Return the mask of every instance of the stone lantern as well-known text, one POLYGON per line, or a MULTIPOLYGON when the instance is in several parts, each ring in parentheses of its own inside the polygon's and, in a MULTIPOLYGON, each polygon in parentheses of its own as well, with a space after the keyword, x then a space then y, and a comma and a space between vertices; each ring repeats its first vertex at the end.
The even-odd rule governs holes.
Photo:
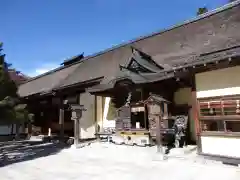
POLYGON ((82 112, 86 110, 83 105, 73 104, 71 105, 70 106, 72 111, 72 115, 71 118, 74 122, 74 143, 77 148, 79 141, 81 139, 80 135, 81 137, 81 130, 80 125, 81 127, 81 122, 82 112))

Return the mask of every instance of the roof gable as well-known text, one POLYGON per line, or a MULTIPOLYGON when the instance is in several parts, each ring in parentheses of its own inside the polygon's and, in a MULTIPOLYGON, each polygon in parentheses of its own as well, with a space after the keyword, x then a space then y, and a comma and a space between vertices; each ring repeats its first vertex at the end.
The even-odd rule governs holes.
POLYGON ((127 66, 126 65, 126 69, 130 69, 128 70, 133 71, 140 73, 155 73, 160 71, 164 69, 164 68, 160 66, 153 60, 151 56, 137 49, 132 47, 132 54, 129 62, 127 66))

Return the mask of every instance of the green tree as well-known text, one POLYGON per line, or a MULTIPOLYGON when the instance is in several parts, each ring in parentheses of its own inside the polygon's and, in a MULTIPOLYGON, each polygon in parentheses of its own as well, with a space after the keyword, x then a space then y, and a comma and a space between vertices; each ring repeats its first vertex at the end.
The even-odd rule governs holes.
POLYGON ((209 11, 208 10, 207 7, 200 7, 202 8, 198 8, 197 15, 200 15, 205 13, 209 11))
POLYGON ((2 53, 2 48, 3 44, 1 42, 0 44, 0 123, 3 124, 16 124, 17 128, 16 129, 16 138, 18 138, 19 133, 19 128, 21 124, 32 121, 33 117, 33 115, 28 112, 26 104, 22 104, 19 97, 17 93, 17 87, 14 81, 11 80, 8 73, 9 64, 5 62, 5 54, 2 53))

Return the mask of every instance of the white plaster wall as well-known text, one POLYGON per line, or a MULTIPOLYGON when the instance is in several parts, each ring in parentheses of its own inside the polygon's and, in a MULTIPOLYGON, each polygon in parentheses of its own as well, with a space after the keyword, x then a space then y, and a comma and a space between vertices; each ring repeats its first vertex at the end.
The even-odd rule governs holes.
POLYGON ((197 98, 199 98, 217 96, 227 95, 240 94, 240 66, 236 66, 234 67, 226 68, 218 70, 210 71, 202 73, 196 74, 195 79, 196 77, 196 82, 197 98))
MULTIPOLYGON (((115 119, 104 119, 104 112, 105 104, 102 103, 107 101, 104 101, 106 97, 97 96, 96 98, 97 102, 97 110, 96 108, 97 114, 97 124, 100 128, 100 132, 103 132, 105 128, 115 128, 115 119)), ((109 113, 109 108, 108 111, 109 113)), ((110 106, 109 107, 110 109, 110 106)))
MULTIPOLYGON (((191 98, 192 100, 191 88, 181 88, 177 90, 174 94, 174 103, 177 105, 182 105, 187 104, 191 106, 191 98)), ((194 122, 193 116, 191 112, 191 110, 190 110, 189 115, 190 125, 191 139, 194 141, 196 141, 195 124, 195 120, 194 122)))
POLYGON ((104 121, 103 122, 103 128, 115 128, 116 120, 106 120, 104 121))
POLYGON ((96 108, 97 114, 97 123, 100 128, 100 131, 102 131, 103 127, 103 97, 99 96, 96 97, 97 103, 97 110, 96 108))
POLYGON ((104 97, 102 98, 104 98, 103 115, 103 119, 102 126, 103 124, 103 129, 110 128, 115 128, 115 121, 116 117, 113 117, 115 116, 111 113, 116 112, 116 108, 114 107, 112 103, 112 99, 110 98, 111 99, 104 97), (104 114, 106 110, 106 112, 105 116, 107 117, 104 117, 104 114))
POLYGON ((240 138, 236 138, 230 137, 228 138, 224 137, 206 136, 202 136, 201 139, 202 148, 202 152, 205 153, 213 155, 218 155, 232 157, 236 158, 240 158, 240 138))
POLYGON ((88 93, 83 93, 81 94, 80 95, 80 104, 84 106, 87 110, 83 112, 82 117, 80 120, 80 128, 81 136, 80 134, 81 139, 83 139, 94 138, 95 136, 96 128, 95 111, 95 96, 88 93))

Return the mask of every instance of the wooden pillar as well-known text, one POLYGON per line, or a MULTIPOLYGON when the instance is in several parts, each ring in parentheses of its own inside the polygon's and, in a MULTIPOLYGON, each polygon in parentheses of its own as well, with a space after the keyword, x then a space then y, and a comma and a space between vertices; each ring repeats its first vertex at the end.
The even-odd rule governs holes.
POLYGON ((200 123, 198 113, 198 105, 197 98, 196 87, 195 76, 193 73, 192 78, 192 88, 191 92, 192 98, 191 97, 192 110, 191 108, 192 112, 191 111, 192 115, 193 119, 194 117, 195 125, 196 140, 198 152, 199 154, 201 151, 201 147, 200 130, 200 123))
POLYGON ((103 127, 104 123, 103 122, 103 118, 105 106, 106 97, 102 97, 102 114, 101 127, 101 132, 105 131, 103 130, 104 128, 103 127))
POLYGON ((97 103, 97 97, 98 96, 94 95, 94 111, 95 125, 95 134, 99 133, 98 132, 98 113, 97 106, 98 108, 97 103))
POLYGON ((59 110, 59 117, 60 131, 60 136, 63 137, 64 137, 64 110, 62 106, 59 110))
POLYGON ((147 105, 144 104, 144 128, 147 129, 149 128, 147 128, 148 126, 148 122, 147 109, 147 105))
POLYGON ((28 137, 31 137, 32 135, 32 122, 28 122, 27 126, 28 132, 28 137))
POLYGON ((162 138, 161 131, 161 127, 162 115, 161 106, 159 106, 160 110, 159 113, 160 111, 159 115, 156 116, 156 136, 157 148, 157 152, 159 153, 163 153, 162 138))
POLYGON ((166 103, 164 103, 163 116, 165 118, 169 117, 168 116, 168 104, 166 103))

